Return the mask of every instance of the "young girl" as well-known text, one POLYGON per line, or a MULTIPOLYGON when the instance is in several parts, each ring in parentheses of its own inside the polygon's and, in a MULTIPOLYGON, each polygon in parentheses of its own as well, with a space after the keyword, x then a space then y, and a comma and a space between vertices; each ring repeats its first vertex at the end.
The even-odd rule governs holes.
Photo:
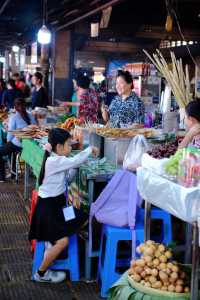
POLYGON ((65 221, 63 209, 66 205, 66 198, 65 194, 66 188, 66 179, 67 171, 72 168, 76 168, 86 161, 90 154, 97 155, 98 149, 94 147, 90 147, 73 157, 67 157, 71 151, 71 137, 69 133, 63 129, 55 128, 49 132, 48 140, 50 149, 46 149, 39 179, 39 188, 37 205, 33 216, 29 234, 29 240, 35 239, 42 241, 50 241, 53 245, 47 252, 38 270, 34 276, 34 280, 40 282, 62 282, 65 278, 65 272, 56 272, 48 269, 52 263, 68 245, 68 238, 80 229, 79 228, 87 221, 87 215, 80 210, 74 207, 75 218, 65 221))
POLYGON ((195 100, 193 101, 192 101, 187 105, 185 109, 186 113, 186 118, 185 120, 187 128, 188 126, 188 131, 185 137, 182 141, 179 146, 179 150, 188 146, 193 146, 199 148, 200 148, 200 100, 195 100))

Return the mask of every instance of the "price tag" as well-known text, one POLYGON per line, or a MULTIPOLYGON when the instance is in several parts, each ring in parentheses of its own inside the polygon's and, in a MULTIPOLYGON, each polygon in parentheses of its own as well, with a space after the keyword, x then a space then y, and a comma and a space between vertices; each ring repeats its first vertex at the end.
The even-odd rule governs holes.
POLYGON ((68 206, 63 208, 63 212, 65 220, 65 221, 69 221, 75 218, 75 215, 73 206, 68 206))

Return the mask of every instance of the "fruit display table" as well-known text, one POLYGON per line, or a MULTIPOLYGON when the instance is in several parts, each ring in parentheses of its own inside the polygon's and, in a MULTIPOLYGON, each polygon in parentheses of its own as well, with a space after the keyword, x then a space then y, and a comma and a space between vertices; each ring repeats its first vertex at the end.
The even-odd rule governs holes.
POLYGON ((158 207, 167 211, 178 218, 193 225, 193 239, 192 262, 191 289, 191 300, 198 300, 198 277, 199 255, 199 239, 200 211, 200 187, 186 188, 178 184, 156 174, 151 171, 141 167, 137 171, 137 183, 138 189, 141 195, 145 201, 145 239, 148 240, 150 236, 150 213, 152 204, 158 207))

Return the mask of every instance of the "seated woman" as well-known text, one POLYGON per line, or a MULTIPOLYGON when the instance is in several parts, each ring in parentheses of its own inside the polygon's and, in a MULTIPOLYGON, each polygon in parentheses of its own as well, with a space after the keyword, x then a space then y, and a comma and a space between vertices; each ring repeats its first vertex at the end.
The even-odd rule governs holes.
POLYGON ((14 136, 9 131, 20 129, 30 126, 34 126, 30 124, 36 124, 36 122, 32 115, 27 112, 24 99, 17 99, 14 101, 14 105, 16 112, 15 114, 11 116, 8 123, 8 127, 7 142, 6 144, 0 147, 0 182, 4 182, 5 180, 5 162, 3 158, 4 156, 12 154, 13 152, 20 151, 22 149, 20 140, 14 136))
POLYGON ((108 109, 104 104, 101 109, 104 121, 110 123, 110 127, 119 128, 133 125, 134 124, 142 124, 144 121, 144 105, 141 99, 132 91, 133 87, 133 80, 131 75, 128 71, 124 71, 120 70, 118 73, 116 80, 116 89, 118 94, 112 101, 108 109))
POLYGON ((179 150, 188 146, 193 146, 200 149, 200 100, 193 100, 195 101, 191 101, 185 108, 186 114, 185 122, 188 129, 188 133, 187 131, 185 138, 182 141, 179 146, 179 150))

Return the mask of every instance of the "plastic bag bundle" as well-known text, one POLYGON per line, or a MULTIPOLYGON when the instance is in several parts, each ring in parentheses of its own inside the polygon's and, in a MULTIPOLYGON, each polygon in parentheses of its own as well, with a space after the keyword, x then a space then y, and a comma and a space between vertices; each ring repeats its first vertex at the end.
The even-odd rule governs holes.
POLYGON ((124 168, 129 170, 133 170, 133 171, 137 169, 137 167, 141 166, 141 159, 143 154, 147 152, 148 148, 148 144, 144 136, 142 135, 137 135, 132 139, 130 143, 127 151, 124 158, 123 165, 124 168))

